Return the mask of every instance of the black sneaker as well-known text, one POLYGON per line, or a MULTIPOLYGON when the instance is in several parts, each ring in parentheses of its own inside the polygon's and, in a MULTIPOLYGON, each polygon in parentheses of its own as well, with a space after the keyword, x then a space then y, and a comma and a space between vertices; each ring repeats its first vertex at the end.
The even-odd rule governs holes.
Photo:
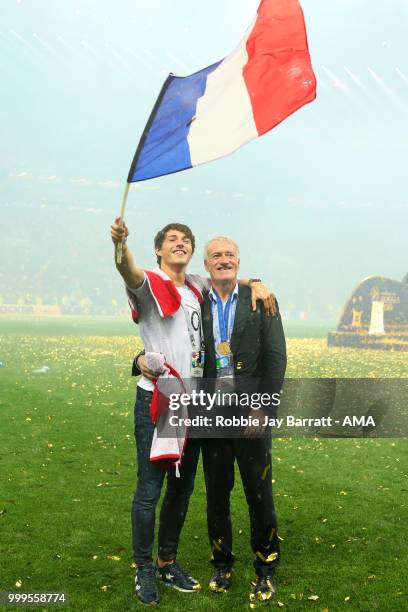
POLYGON ((179 591, 188 593, 197 591, 201 589, 200 583, 187 573, 177 561, 174 561, 161 568, 156 565, 156 577, 165 584, 174 588, 179 591))
POLYGON ((152 563, 137 568, 135 578, 135 594, 141 603, 148 605, 157 605, 160 600, 159 594, 155 578, 155 569, 152 563))
POLYGON ((276 592, 276 590, 272 581, 272 575, 263 575, 257 576, 256 581, 252 583, 253 589, 252 593, 250 595, 250 601, 267 601, 272 599, 276 592))
POLYGON ((209 585, 209 590, 217 593, 221 593, 226 592, 229 588, 231 583, 231 579, 232 569, 227 567, 220 566, 215 568, 215 570, 210 580, 209 585))

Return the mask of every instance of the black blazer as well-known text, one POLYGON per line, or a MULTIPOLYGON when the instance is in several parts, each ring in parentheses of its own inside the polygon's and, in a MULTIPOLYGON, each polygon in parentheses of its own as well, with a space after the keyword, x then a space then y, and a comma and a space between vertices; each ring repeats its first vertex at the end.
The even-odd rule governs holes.
MULTIPOLYGON (((262 302, 258 300, 256 310, 252 311, 251 300, 251 291, 249 287, 240 285, 238 289, 238 298, 233 329, 230 343, 234 362, 234 370, 236 379, 243 377, 259 378, 269 389, 271 380, 275 381, 274 388, 280 390, 283 380, 287 363, 285 338, 278 306, 276 315, 272 317, 267 317, 262 302)), ((204 377, 209 378, 216 378, 215 351, 211 302, 208 292, 205 292, 201 309, 206 356, 205 358, 204 377)))

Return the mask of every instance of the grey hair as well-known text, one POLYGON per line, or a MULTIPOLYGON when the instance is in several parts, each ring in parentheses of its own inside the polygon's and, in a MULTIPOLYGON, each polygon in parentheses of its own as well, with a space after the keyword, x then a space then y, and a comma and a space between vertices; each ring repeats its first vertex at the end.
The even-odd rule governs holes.
POLYGON ((229 242, 233 245, 236 252, 237 257, 239 258, 240 254, 239 248, 237 244, 234 240, 229 237, 225 236, 218 236, 211 239, 205 244, 204 251, 204 261, 207 261, 208 251, 210 245, 215 241, 216 241, 220 240, 229 242))

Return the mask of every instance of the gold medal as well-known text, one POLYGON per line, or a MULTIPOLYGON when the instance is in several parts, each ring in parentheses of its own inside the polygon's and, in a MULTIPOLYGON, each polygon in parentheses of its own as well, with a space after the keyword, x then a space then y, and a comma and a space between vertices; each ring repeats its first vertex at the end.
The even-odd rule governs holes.
POLYGON ((231 350, 230 345, 228 341, 222 341, 224 342, 220 342, 217 346, 217 352, 222 355, 227 355, 231 353, 231 350))

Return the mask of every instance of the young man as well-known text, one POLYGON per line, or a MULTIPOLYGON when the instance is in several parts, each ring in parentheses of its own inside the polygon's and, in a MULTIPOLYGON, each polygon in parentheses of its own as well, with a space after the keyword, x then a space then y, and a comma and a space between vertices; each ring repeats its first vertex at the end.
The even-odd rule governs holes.
MULTIPOLYGON (((111 234, 114 244, 123 243, 122 262, 116 265, 126 285, 127 294, 140 325, 140 333, 146 352, 163 354, 167 364, 182 378, 192 377, 192 361, 196 366, 202 343, 200 303, 205 286, 209 287, 209 281, 196 275, 186 275, 186 268, 194 252, 195 240, 191 231, 187 226, 175 223, 167 225, 156 235, 154 243, 159 268, 154 271, 145 271, 136 265, 126 242, 129 233, 127 226, 116 219, 111 228, 111 234)), ((179 478, 173 469, 168 472, 166 493, 161 507, 157 566, 153 566, 152 553, 154 537, 155 511, 160 495, 165 475, 164 471, 150 460, 150 453, 154 431, 151 415, 151 408, 154 385, 152 381, 158 374, 144 368, 144 375, 139 382, 134 412, 138 470, 138 478, 132 506, 132 526, 134 558, 137 565, 135 581, 135 593, 143 604, 157 604, 160 599, 155 578, 183 592, 194 592, 200 589, 199 583, 186 572, 176 559, 178 544, 193 487, 199 454, 199 441, 188 440, 181 464, 179 478)), ((254 283, 253 300, 255 305, 257 297, 263 297, 268 308, 274 300, 269 291, 259 283, 254 283)))
MULTIPOLYGON (((255 311, 251 307, 249 288, 237 285, 237 275, 240 261, 238 247, 231 239, 221 237, 212 240, 207 244, 205 252, 205 266, 211 277, 211 289, 205 295, 202 307, 203 328, 206 354, 204 377, 213 378, 220 384, 223 378, 236 381, 236 386, 245 391, 245 377, 251 383, 255 381, 259 388, 280 390, 286 367, 286 353, 285 340, 279 310, 274 317, 267 319, 263 305, 259 302, 255 311)), ((272 578, 280 556, 277 524, 272 495, 271 458, 271 431, 265 430, 262 437, 253 437, 254 431, 248 428, 244 438, 209 438, 202 440, 203 463, 207 492, 207 519, 214 571, 208 588, 215 592, 224 592, 229 588, 234 556, 232 552, 232 533, 230 513, 230 494, 234 484, 234 464, 237 459, 249 510, 252 548, 255 555, 254 565, 256 576, 252 598, 263 601, 271 599, 275 591, 272 578)), ((250 412, 251 416, 264 423, 267 412, 258 410, 250 412)))

